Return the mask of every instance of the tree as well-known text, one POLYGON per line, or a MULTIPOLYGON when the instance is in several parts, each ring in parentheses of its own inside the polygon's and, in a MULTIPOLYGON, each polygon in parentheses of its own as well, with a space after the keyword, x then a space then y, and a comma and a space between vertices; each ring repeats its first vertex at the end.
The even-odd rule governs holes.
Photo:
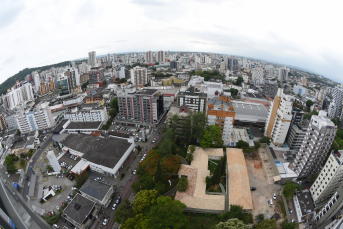
POLYGON ((187 177, 181 177, 179 180, 179 181, 177 185, 177 190, 183 192, 188 188, 188 181, 187 177))
POLYGON ((25 158, 27 156, 23 153, 21 153, 20 156, 20 158, 25 158))
POLYGON ((282 225, 282 229, 297 229, 299 228, 299 224, 295 222, 291 223, 287 223, 289 222, 286 220, 284 222, 283 220, 281 227, 282 225))
POLYGON ((224 155, 221 159, 221 164, 220 162, 221 170, 221 175, 223 176, 226 172, 227 157, 227 156, 225 152, 224 155))
POLYGON ((159 65, 159 62, 155 62, 155 65, 159 65))
POLYGON ((46 170, 51 171, 53 170, 53 167, 51 165, 47 165, 46 168, 46 170))
POLYGON ((25 163, 25 161, 22 157, 19 162, 20 166, 24 169, 25 163))
POLYGON ((182 203, 178 200, 173 200, 170 196, 165 197, 161 196, 157 198, 157 203, 150 208, 150 212, 147 214, 148 228, 153 229, 169 228, 178 229, 185 229, 189 228, 189 221, 183 213, 186 205, 182 203))
POLYGON ((21 136, 21 131, 18 129, 16 133, 17 136, 21 136))
POLYGON ((136 195, 136 198, 134 199, 133 204, 134 208, 133 209, 135 214, 138 214, 143 213, 144 209, 149 207, 156 203, 157 191, 155 190, 141 190, 143 191, 139 191, 136 195))
POLYGON ((249 143, 246 142, 242 140, 239 140, 236 144, 237 148, 248 148, 249 147, 249 143))
POLYGON ((264 219, 263 221, 255 225, 255 229, 277 229, 277 227, 276 220, 274 219, 264 219))
POLYGON ((253 227, 249 225, 246 225, 241 221, 236 218, 232 218, 234 219, 230 219, 225 222, 221 222, 214 226, 213 229, 252 229, 253 227))
POLYGON ((163 180, 162 167, 161 169, 160 159, 158 159, 156 172, 155 175, 154 179, 155 177, 155 182, 157 183, 162 181, 163 180))
POLYGON ((215 170, 214 174, 211 179, 211 184, 214 185, 219 184, 221 179, 221 174, 222 174, 221 170, 221 166, 222 165, 218 164, 215 170))
POLYGON ((259 143, 261 142, 256 142, 255 144, 255 148, 256 150, 259 149, 261 144, 259 143))
POLYGON ((121 78, 119 81, 119 83, 126 83, 128 81, 124 78, 121 78))
POLYGON ((134 213, 132 204, 131 203, 128 199, 124 199, 123 203, 121 204, 119 209, 117 210, 116 211, 114 219, 114 221, 120 224, 122 224, 129 218, 130 218, 134 217, 134 213))
POLYGON ((219 216, 222 221, 227 221, 225 220, 236 218, 243 221, 243 222, 248 223, 246 222, 245 221, 245 214, 243 210, 243 207, 239 205, 230 205, 230 210, 228 211, 226 211, 220 214, 219 216))
POLYGON ((296 95, 300 98, 302 96, 299 94, 296 95))
POLYGON ((255 219, 258 223, 262 222, 264 219, 264 214, 260 214, 256 216, 255 219))
POLYGON ((129 218, 122 224, 121 224, 120 228, 123 229, 143 228, 148 228, 147 225, 147 221, 144 215, 141 213, 142 214, 138 214, 133 218, 129 218))
POLYGON ((314 104, 312 100, 307 100, 306 102, 306 106, 310 108, 313 104, 314 104))
POLYGON ((231 95, 237 95, 239 91, 237 90, 239 89, 231 88, 230 89, 231 95))
POLYGON ((190 145, 189 148, 190 153, 194 153, 196 148, 196 146, 194 145, 190 145))
POLYGON ((13 165, 13 159, 11 155, 7 155, 5 158, 5 162, 7 166, 12 165, 13 165))
POLYGON ((244 81, 243 77, 242 76, 238 76, 237 81, 236 79, 235 85, 241 86, 241 85, 244 81))
POLYGON ((116 109, 118 111, 119 110, 118 101, 117 97, 113 98, 110 104, 110 106, 112 109, 116 109))
POLYGON ((193 153, 189 153, 185 156, 187 157, 185 158, 189 164, 193 161, 194 157, 193 153))
POLYGON ((299 185, 293 182, 288 180, 288 181, 285 182, 285 185, 283 189, 283 193, 285 197, 285 198, 289 200, 293 198, 294 195, 296 190, 301 190, 301 185, 299 185))
POLYGON ((260 139, 260 143, 267 143, 265 144, 270 145, 271 141, 270 142, 270 138, 269 138, 265 136, 260 139))
POLYGON ((222 135, 220 127, 215 125, 209 125, 205 130, 205 132, 201 139, 200 144, 203 148, 207 148, 211 146, 212 145, 216 147, 218 147, 222 145, 222 140, 221 135, 222 135))
POLYGON ((86 182, 89 177, 89 175, 87 171, 82 172, 81 174, 77 174, 75 177, 76 184, 79 189, 85 182, 86 182))

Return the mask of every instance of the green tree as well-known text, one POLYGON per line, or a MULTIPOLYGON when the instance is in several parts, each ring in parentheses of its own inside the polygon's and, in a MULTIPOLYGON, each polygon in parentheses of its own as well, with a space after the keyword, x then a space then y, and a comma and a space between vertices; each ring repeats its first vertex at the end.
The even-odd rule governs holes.
POLYGON ((86 182, 89 177, 89 175, 87 171, 82 172, 81 174, 77 174, 75 177, 76 184, 79 189, 85 182, 86 182))
POLYGON ((155 62, 155 65, 159 65, 159 62, 155 62))
POLYGON ((21 153, 20 156, 20 158, 25 158, 27 156, 23 153, 21 153))
POLYGON ((120 228, 123 229, 143 229, 148 228, 147 225, 147 221, 145 216, 141 213, 142 214, 137 214, 136 216, 132 218, 128 218, 123 224, 121 224, 120 228))
POLYGON ((116 109, 118 111, 119 110, 118 101, 117 97, 113 98, 110 104, 110 106, 112 109, 116 109))
POLYGON ((201 139, 200 144, 203 148, 207 148, 213 145, 213 146, 218 147, 222 145, 222 139, 221 135, 222 135, 220 127, 215 125, 209 125, 205 130, 204 134, 201 139))
POLYGON ((232 218, 234 219, 230 219, 225 222, 221 222, 214 226, 213 229, 252 229, 253 227, 249 225, 246 225, 241 221, 236 218, 232 218))
POLYGON ((119 81, 119 83, 126 83, 128 81, 124 78, 121 78, 119 81))
POLYGON ((20 166, 24 169, 25 163, 25 161, 22 157, 19 162, 20 166))
POLYGON ((185 158, 189 164, 193 161, 194 157, 193 153, 187 153, 186 158, 185 158))
POLYGON ((155 189, 158 193, 158 195, 161 195, 165 188, 165 184, 161 183, 163 182, 159 182, 155 184, 155 189))
POLYGON ((270 145, 271 141, 270 142, 270 138, 269 138, 265 136, 260 139, 260 143, 267 143, 265 144, 270 145))
POLYGON ((259 143, 261 142, 256 142, 255 144, 255 148, 256 150, 259 149, 261 144, 259 143))
POLYGON ((220 162, 221 170, 221 175, 223 176, 226 172, 227 157, 227 156, 225 152, 224 155, 221 159, 221 164, 220 162))
POLYGON ((239 91, 237 90, 239 89, 231 88, 230 89, 231 95, 235 96, 236 95, 237 95, 239 91))
POLYGON ((293 198, 294 195, 296 190, 301 190, 301 185, 299 185, 293 182, 288 180, 288 181, 285 182, 285 185, 283 189, 283 193, 285 197, 285 198, 289 200, 293 198))
POLYGON ((187 177, 181 177, 179 180, 179 181, 177 185, 177 190, 183 192, 188 188, 188 181, 187 177))
POLYGON ((241 85, 244 81, 243 77, 242 76, 238 76, 237 81, 236 79, 235 85, 241 86, 241 85))
POLYGON ((196 148, 196 146, 194 145, 190 145, 189 147, 190 153, 194 153, 196 148))
POLYGON ((239 140, 236 144, 237 148, 248 148, 249 147, 249 143, 246 142, 242 140, 239 140))
POLYGON ((12 165, 13 165, 13 159, 11 155, 7 155, 5 158, 5 162, 7 166, 12 165))
POLYGON ((218 164, 212 177, 211 178, 211 184, 214 185, 219 184, 221 179, 221 174, 222 174, 221 170, 221 166, 222 165, 218 164))
POLYGON ((258 223, 262 222, 264 219, 264 214, 260 214, 256 216, 255 219, 258 223))
POLYGON ((186 205, 182 203, 178 200, 173 200, 170 196, 165 197, 161 196, 157 198, 157 203, 150 208, 150 212, 147 214, 148 228, 151 229, 171 228, 176 229, 185 229, 189 228, 189 221, 183 213, 186 205))
POLYGON ((243 210, 243 207, 239 205, 230 205, 230 210, 228 211, 226 211, 220 214, 219 217, 222 221, 227 221, 225 220, 236 218, 244 222, 244 223, 248 223, 246 222, 245 221, 245 214, 243 210))
POLYGON ((277 227, 276 220, 274 219, 264 219, 263 221, 255 225, 255 229, 277 229, 277 227))
POLYGON ((289 222, 286 220, 284 221, 283 221, 281 225, 282 227, 282 229, 297 229, 299 228, 299 224, 295 222, 291 223, 287 223, 289 222))
POLYGON ((116 211, 114 219, 114 221, 120 224, 126 223, 125 222, 128 218, 132 218, 136 215, 134 215, 133 207, 131 203, 128 199, 124 199, 122 204, 121 204, 119 209, 117 210, 116 211))
POLYGON ((158 183, 158 182, 162 182, 163 180, 162 168, 160 163, 160 159, 158 159, 156 172, 155 175, 154 179, 155 177, 155 182, 158 183))
POLYGON ((133 204, 134 208, 133 209, 135 214, 138 214, 143 213, 144 209, 149 207, 156 203, 157 193, 157 191, 155 190, 141 190, 143 191, 139 191, 136 195, 136 198, 134 199, 133 204))
POLYGON ((306 102, 306 106, 310 108, 313 104, 314 104, 312 100, 307 100, 306 102))
POLYGON ((53 167, 51 165, 47 165, 46 168, 46 170, 51 171, 53 170, 53 167))
POLYGON ((21 131, 18 129, 16 134, 17 136, 21 136, 21 131))

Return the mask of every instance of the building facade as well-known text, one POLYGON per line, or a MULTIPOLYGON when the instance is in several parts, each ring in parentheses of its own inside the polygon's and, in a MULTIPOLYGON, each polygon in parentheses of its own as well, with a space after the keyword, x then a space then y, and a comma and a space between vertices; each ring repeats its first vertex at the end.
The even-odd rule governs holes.
POLYGON ((148 82, 147 68, 137 66, 131 69, 130 70, 131 82, 135 85, 146 85, 148 82))
POLYGON ((99 84, 99 86, 102 86, 103 82, 105 81, 104 70, 103 68, 97 67, 93 67, 89 72, 89 84, 99 84))
POLYGON ((196 88, 192 86, 191 86, 184 92, 179 92, 178 96, 177 97, 177 106, 180 107, 184 105, 186 105, 195 112, 206 112, 207 104, 207 94, 201 92, 196 88))
POLYGON ((308 127, 309 123, 308 122, 304 122, 302 123, 298 123, 293 125, 290 128, 288 139, 286 140, 286 144, 289 148, 290 150, 294 150, 298 151, 299 150, 307 132, 308 127))
POLYGON ((329 105, 333 108, 330 110, 329 108, 329 111, 328 116, 331 118, 335 118, 340 117, 340 115, 342 108, 343 92, 343 88, 340 86, 335 86, 337 87, 333 88, 332 93, 333 100, 331 104, 329 105))
POLYGON ((15 107, 23 102, 27 101, 31 101, 34 100, 34 97, 31 84, 27 82, 19 82, 21 83, 20 86, 14 87, 12 87, 12 90, 8 90, 7 94, 3 97, 3 103, 5 108, 8 109, 12 110, 15 107))
POLYGON ((166 62, 165 61, 165 52, 161 50, 162 51, 159 51, 157 52, 156 61, 160 63, 166 62))
POLYGON ((153 56, 153 52, 149 50, 149 52, 148 50, 145 54, 145 62, 148 63, 153 63, 154 61, 153 56))
POLYGON ((88 58, 89 56, 88 60, 88 64, 92 66, 95 66, 96 64, 96 51, 92 51, 88 53, 88 58))
POLYGON ((301 87, 303 86, 295 85, 294 86, 293 90, 294 94, 298 95, 296 94, 299 94, 301 96, 306 96, 308 92, 307 93, 307 88, 301 87))
POLYGON ((298 153, 292 165, 299 178, 311 177, 315 174, 320 171, 321 165, 324 161, 328 153, 336 134, 337 130, 337 126, 326 116, 326 112, 320 111, 318 116, 314 115, 312 117, 306 135, 298 153))
POLYGON ((264 83, 264 78, 263 69, 261 68, 256 68, 251 70, 252 78, 252 82, 253 80, 254 85, 259 85, 264 83))
POLYGON ((108 116, 107 111, 105 106, 102 106, 94 104, 94 106, 84 106, 80 111, 76 108, 70 112, 64 114, 64 119, 68 119, 72 122, 91 122, 100 121, 104 123, 108 120, 108 116))
POLYGON ((4 114, 0 113, 0 130, 3 130, 7 128, 7 124, 4 114))

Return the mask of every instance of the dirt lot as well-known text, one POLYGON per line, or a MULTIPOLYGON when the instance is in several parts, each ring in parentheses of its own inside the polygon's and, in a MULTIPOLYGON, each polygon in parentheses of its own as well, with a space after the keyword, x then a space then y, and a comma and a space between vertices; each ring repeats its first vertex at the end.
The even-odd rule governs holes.
POLYGON ((272 194, 275 193, 279 199, 279 192, 280 188, 279 185, 273 184, 269 184, 270 182, 268 180, 264 170, 263 170, 261 161, 258 159, 246 159, 247 169, 248 169, 250 186, 252 187, 256 187, 256 190, 251 192, 254 209, 251 212, 254 218, 259 214, 264 214, 265 218, 270 218, 274 213, 276 203, 277 205, 277 200, 273 200, 273 206, 269 208, 268 201, 270 199, 272 199, 272 194))

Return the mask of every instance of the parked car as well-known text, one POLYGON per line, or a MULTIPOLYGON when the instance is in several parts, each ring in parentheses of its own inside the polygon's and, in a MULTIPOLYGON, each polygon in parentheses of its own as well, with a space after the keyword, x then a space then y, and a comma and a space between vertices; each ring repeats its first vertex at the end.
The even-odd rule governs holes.
POLYGON ((56 224, 53 224, 52 227, 54 228, 58 228, 60 227, 56 224))
POLYGON ((273 194, 273 198, 275 201, 276 197, 276 194, 274 192, 273 194))
POLYGON ((77 188, 76 187, 72 187, 72 190, 77 190, 77 188))
POLYGON ((289 214, 290 216, 293 212, 294 211, 289 209, 289 214))
POLYGON ((273 204, 273 200, 271 199, 268 200, 269 207, 272 207, 273 204))
POLYGON ((103 225, 107 225, 108 221, 108 219, 104 219, 103 224, 103 225))
POLYGON ((133 173, 133 174, 137 174, 136 173, 137 170, 134 170, 133 173))
POLYGON ((251 191, 255 191, 256 189, 256 187, 251 187, 251 191))
POLYGON ((121 197, 118 197, 118 198, 115 203, 118 204, 121 202, 121 197))
POLYGON ((115 210, 116 209, 116 205, 118 204, 114 204, 112 207, 112 210, 115 210))

